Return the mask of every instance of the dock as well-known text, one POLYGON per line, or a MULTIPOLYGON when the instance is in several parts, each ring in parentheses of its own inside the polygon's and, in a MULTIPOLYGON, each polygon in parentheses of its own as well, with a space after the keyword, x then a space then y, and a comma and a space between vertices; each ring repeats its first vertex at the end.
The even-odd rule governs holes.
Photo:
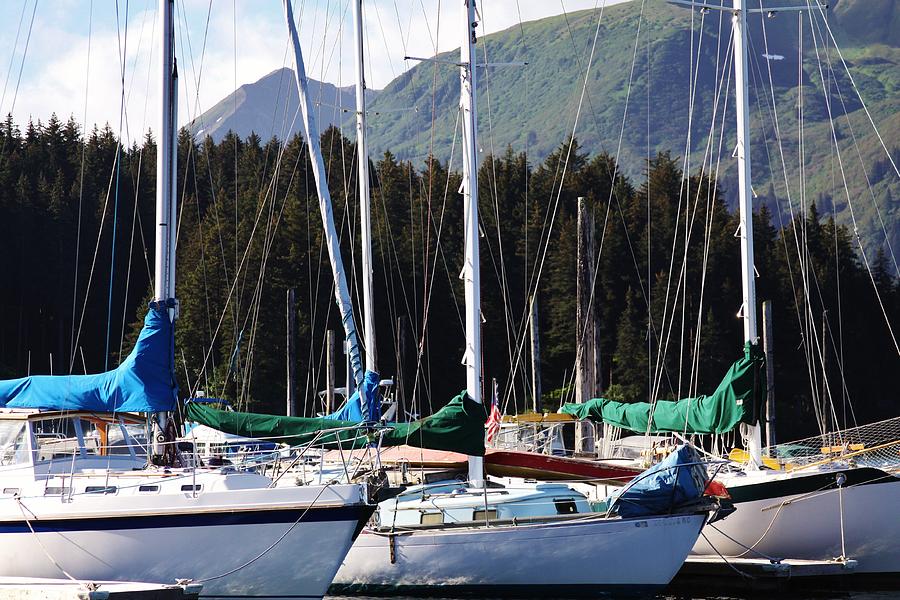
POLYGON ((671 584, 674 588, 693 586, 699 583, 715 582, 718 587, 727 588, 731 586, 742 589, 752 588, 763 589, 774 589, 785 587, 791 582, 809 581, 853 574, 858 563, 854 560, 820 560, 786 559, 775 561, 762 558, 731 558, 725 559, 715 556, 689 556, 671 584))
POLYGON ((5 600, 194 600, 198 598, 203 587, 199 584, 167 584, 131 582, 94 582, 57 579, 11 577, 0 577, 0 596, 5 600))

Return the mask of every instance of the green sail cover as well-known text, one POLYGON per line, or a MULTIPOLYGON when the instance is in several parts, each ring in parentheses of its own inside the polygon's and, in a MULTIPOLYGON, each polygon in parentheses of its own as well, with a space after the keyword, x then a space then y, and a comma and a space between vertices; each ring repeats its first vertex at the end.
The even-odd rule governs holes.
POLYGON ((371 442, 377 442, 380 434, 383 446, 396 446, 405 444, 426 449, 451 451, 477 456, 485 455, 484 426, 487 416, 483 405, 474 401, 464 391, 431 416, 408 423, 395 423, 384 426, 367 427, 356 422, 317 418, 304 418, 218 410, 206 404, 191 402, 186 405, 187 419, 200 423, 224 432, 251 438, 271 438, 275 441, 298 445, 311 442, 328 447, 360 448, 371 442))
POLYGON ((559 411, 572 415, 580 420, 589 419, 599 421, 640 433, 677 432, 706 434, 711 433, 721 434, 730 431, 740 422, 752 424, 759 420, 759 409, 763 404, 766 394, 765 378, 762 373, 765 366, 765 357, 758 346, 746 343, 744 356, 733 364, 713 394, 672 401, 657 401, 654 407, 648 402, 629 403, 600 398, 584 403, 566 403, 559 411), (648 424, 652 412, 652 424, 648 424))

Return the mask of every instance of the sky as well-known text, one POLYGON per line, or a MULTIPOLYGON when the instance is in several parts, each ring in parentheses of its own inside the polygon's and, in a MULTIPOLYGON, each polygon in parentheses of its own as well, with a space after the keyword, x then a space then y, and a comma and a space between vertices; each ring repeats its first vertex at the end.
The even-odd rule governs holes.
MULTIPOLYGON (((73 116, 78 123, 108 125, 128 143, 140 140, 156 121, 158 44, 156 38, 158 0, 1 0, 0 9, 0 78, 3 82, 0 114, 12 113, 20 128, 30 119, 46 121, 53 112, 63 121, 73 116)), ((279 68, 291 65, 281 0, 176 0, 176 51, 179 67, 179 123, 184 125, 243 84, 250 83, 279 68)), ((428 56, 457 47, 462 0, 364 0, 367 86, 380 89, 415 63, 403 56, 428 56)), ((354 84, 353 41, 351 0, 293 0, 308 76, 340 85, 354 84)), ((478 4, 482 34, 502 30, 524 21, 625 1, 617 0, 484 0, 478 4)))

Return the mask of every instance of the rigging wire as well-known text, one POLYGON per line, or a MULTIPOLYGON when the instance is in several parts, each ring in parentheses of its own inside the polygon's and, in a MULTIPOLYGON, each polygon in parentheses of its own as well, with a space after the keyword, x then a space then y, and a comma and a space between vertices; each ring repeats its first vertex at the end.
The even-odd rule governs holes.
MULTIPOLYGON (((484 59, 484 73, 486 93, 488 124, 488 135, 490 151, 489 191, 494 211, 494 219, 500 260, 499 271, 489 236, 486 235, 487 229, 483 216, 479 211, 480 226, 485 233, 484 237, 496 276, 500 284, 502 301, 504 312, 504 321, 508 350, 512 348, 514 339, 518 338, 519 332, 510 312, 511 298, 500 221, 501 220, 496 167, 497 163, 496 152, 494 145, 492 101, 490 79, 491 68, 485 40, 483 36, 480 40, 484 59)), ((517 400, 516 387, 513 382, 516 371, 512 354, 509 351, 509 374, 503 406, 511 397, 513 405, 517 407, 517 400)), ((486 28, 483 9, 481 15, 482 25, 486 28)), ((527 324, 527 318, 520 323, 527 324)))
MULTIPOLYGON (((775 98, 771 62, 766 61, 769 85, 766 101, 767 107, 771 106, 771 112, 782 170, 793 240, 799 263, 800 272, 799 277, 802 282, 802 289, 810 290, 810 276, 818 284, 815 270, 811 268, 806 240, 806 221, 805 182, 803 166, 803 158, 805 147, 803 140, 803 122, 802 17, 798 15, 798 100, 797 104, 798 124, 798 148, 800 181, 800 220, 798 232, 798 219, 794 212, 794 204, 792 200, 787 168, 775 98)), ((811 338, 817 338, 817 329, 811 326, 812 305, 809 293, 798 295, 787 243, 786 227, 780 221, 782 210, 779 202, 778 211, 782 234, 782 244, 784 248, 789 278, 794 296, 794 304, 802 335, 804 352, 811 391, 814 398, 818 397, 819 388, 815 380, 816 376, 811 338)), ((761 16, 761 23, 764 43, 765 55, 769 54, 767 33, 765 21, 761 16)), ((824 427, 821 415, 817 412, 820 427, 824 427)), ((818 402, 814 400, 814 406, 819 406, 818 402)))
MULTIPOLYGON (((831 60, 830 52, 825 51, 825 56, 828 72, 841 105, 859 162, 866 185, 884 237, 884 242, 887 247, 896 274, 900 277, 900 271, 891 241, 886 228, 881 210, 876 201, 872 184, 862 156, 857 137, 844 96, 831 60)), ((818 22, 814 21, 815 29, 822 40, 823 47, 828 44, 818 22)))
MULTIPOLYGON (((799 236, 797 229, 797 217, 794 211, 794 203, 791 196, 791 187, 788 174, 783 142, 783 137, 778 116, 771 62, 766 60, 769 87, 767 97, 767 104, 771 103, 774 128, 774 137, 778 145, 778 153, 782 169, 786 200, 790 217, 789 221, 795 248, 799 261, 802 261, 802 255, 799 236)), ((780 221, 782 235, 781 235, 789 278, 794 299, 794 306, 804 345, 806 340, 801 311, 801 302, 797 291, 798 287, 796 282, 788 248, 787 236, 784 224, 780 221)), ((766 20, 760 12, 760 17, 765 53, 770 54, 769 50, 766 20)), ((802 70, 798 72, 799 80, 798 90, 802 91, 802 70)), ((798 279, 803 279, 802 266, 798 275, 798 279)), ((779 217, 783 211, 779 203, 778 207, 779 217)), ((810 369, 808 357, 804 356, 810 369)))
MULTIPOLYGON (((523 199, 524 217, 524 249, 523 274, 528 273, 529 251, 529 230, 531 203, 529 196, 530 182, 529 178, 530 170, 528 161, 531 140, 530 135, 526 135, 524 143, 523 167, 522 171, 524 195, 523 199)), ((522 54, 528 57, 529 49, 524 31, 520 2, 516 0, 516 7, 520 42, 522 47, 522 54)), ((529 106, 529 78, 530 70, 526 67, 523 72, 523 106, 529 106)), ((524 302, 530 307, 532 298, 537 299, 536 292, 533 297, 529 295, 527 278, 523 277, 522 281, 524 302)), ((530 389, 533 405, 538 407, 542 405, 542 398, 534 398, 536 389, 530 389)), ((528 319, 523 321, 524 328, 531 318, 537 316, 539 322, 539 315, 533 313, 528 319)), ((534 361, 535 368, 539 371, 541 367, 534 361)), ((525 388, 529 387, 526 377, 525 388)))
MULTIPOLYGON (((604 9, 607 1, 603 0, 593 38, 589 58, 582 83, 571 133, 567 145, 567 149, 559 180, 559 187, 554 189, 555 199, 551 195, 552 214, 546 236, 542 237, 541 244, 544 249, 539 248, 538 253, 542 256, 536 265, 537 272, 533 279, 532 289, 536 293, 541 277, 549 248, 550 239, 558 212, 563 189, 563 185, 571 156, 575 143, 575 133, 577 129, 579 119, 584 102, 591 69, 596 51, 604 9)), ((524 342, 524 335, 519 345, 518 353, 520 353, 524 342)))
MULTIPOLYGON (((22 58, 20 63, 12 100, 11 105, 7 113, 10 114, 14 112, 19 89, 29 46, 34 23, 35 16, 38 4, 38 0, 35 0, 32 10, 28 29, 22 54, 22 58)), ((5 98, 6 90, 6 85, 4 85, 3 97, 5 98)), ((19 35, 17 31, 17 40, 19 35)))
POLYGON ((115 269, 119 192, 119 183, 121 170, 122 152, 122 134, 124 121, 125 103, 125 78, 128 35, 129 9, 130 0, 125 0, 125 11, 124 24, 125 32, 123 41, 119 19, 119 1, 116 0, 115 6, 120 65, 120 80, 121 84, 120 95, 119 125, 116 143, 115 175, 113 213, 111 237, 110 273, 108 291, 107 322, 104 355, 104 371, 108 370, 109 351, 112 317, 112 301, 115 277, 115 269))
MULTIPOLYGON (((659 338, 653 381, 650 394, 651 413, 659 396, 664 374, 668 379, 668 374, 665 359, 668 355, 668 349, 674 328, 675 316, 679 296, 683 291, 682 286, 686 287, 686 273, 688 236, 686 232, 684 243, 684 253, 679 270, 675 293, 672 299, 671 314, 669 314, 670 298, 678 237, 677 233, 681 219, 682 207, 685 202, 685 197, 689 195, 691 134, 693 127, 693 117, 699 69, 699 56, 703 38, 702 32, 706 14, 702 14, 699 26, 700 34, 697 42, 696 59, 694 50, 695 40, 694 11, 692 9, 690 32, 690 57, 688 107, 688 119, 685 150, 677 205, 675 210, 676 218, 674 226, 666 286, 663 302, 663 312, 660 319, 663 336, 659 338), (668 325, 665 324, 668 315, 668 325)), ((682 364, 679 354, 678 383, 677 392, 669 379, 669 388, 680 397, 682 364)), ((684 336, 684 326, 682 321, 682 343, 684 336)), ((652 313, 648 301, 648 315, 652 313)), ((687 227, 687 214, 685 214, 685 227, 687 227)), ((647 281, 648 289, 651 283, 647 281)))
MULTIPOLYGON (((618 175, 619 167, 619 159, 621 155, 628 112, 637 61, 638 51, 643 23, 646 0, 642 0, 636 30, 631 63, 626 91, 622 120, 614 158, 612 173, 618 175)), ((599 267, 610 209, 614 198, 627 235, 627 227, 624 220, 624 215, 616 190, 618 182, 618 177, 613 176, 610 182, 610 190, 607 200, 607 213, 604 220, 603 233, 599 250, 597 254, 588 302, 589 306, 593 305, 597 279, 600 271, 599 267)), ((579 342, 576 347, 576 364, 584 347, 584 341, 588 333, 590 323, 588 319, 579 335, 579 342)), ((640 273, 635 254, 632 249, 632 257, 636 273, 640 273)), ((650 304, 648 300, 648 313, 650 304)), ((574 368, 572 376, 574 379, 574 368)))
POLYGON ((721 45, 724 20, 724 12, 720 10, 717 31, 716 60, 713 71, 716 83, 712 111, 704 154, 698 179, 696 205, 703 190, 703 172, 707 173, 706 182, 706 194, 705 217, 703 229, 703 242, 697 315, 688 393, 693 396, 698 394, 700 367, 701 336, 703 332, 704 308, 709 259, 713 230, 713 216, 718 189, 718 176, 724 141, 724 118, 727 111, 727 100, 730 89, 731 70, 723 66, 729 64, 734 47, 733 36, 729 36, 724 58, 721 45), (719 141, 713 166, 713 148, 716 136, 716 122, 719 117, 721 103, 721 124, 719 128, 719 141))
MULTIPOLYGON (((82 135, 83 139, 81 157, 81 164, 79 170, 79 186, 77 210, 76 244, 73 262, 74 266, 74 274, 72 302, 72 321, 70 339, 70 352, 68 373, 72 375, 76 354, 76 335, 75 337, 77 306, 79 265, 81 242, 84 190, 84 176, 87 159, 86 154, 87 149, 86 130, 82 135)), ((93 36, 93 0, 89 2, 88 30, 85 75, 85 87, 83 117, 82 122, 86 128, 89 91, 89 82, 91 49, 93 36)))
MULTIPOLYGON (((275 211, 278 203, 275 197, 277 192, 274 186, 281 168, 280 166, 285 149, 283 143, 279 148, 278 157, 275 161, 275 170, 267 185, 267 191, 259 190, 260 201, 258 204, 257 221, 249 236, 241 264, 247 264, 248 253, 254 242, 260 219, 264 211, 268 216, 264 238, 262 244, 260 268, 257 278, 257 283, 251 295, 249 311, 244 318, 241 331, 249 331, 249 341, 245 352, 246 357, 240 369, 240 381, 239 402, 248 397, 248 392, 253 370, 255 337, 258 329, 263 284, 268 258, 274 246, 274 236, 286 205, 286 199, 277 210, 277 217, 275 211)), ((203 364, 197 379, 198 383, 205 374, 206 365, 222 324, 221 318, 206 353, 203 364)), ((298 156, 288 186, 288 193, 302 155, 302 151, 298 156)), ((244 271, 239 268, 232 286, 233 293, 244 271)), ((227 314, 227 304, 233 295, 229 292, 222 318, 227 314)), ((266 179, 265 175, 260 181, 261 186, 266 179)), ((240 314, 238 310, 233 315, 240 314)))
MULTIPOLYGON (((538 242, 538 248, 537 253, 541 258, 536 257, 529 280, 525 281, 526 289, 525 298, 536 295, 546 259, 549 243, 556 217, 563 188, 565 174, 573 146, 577 129, 578 119, 585 100, 587 92, 586 87, 597 45, 597 40, 605 4, 605 0, 599 11, 594 37, 590 46, 590 59, 585 70, 585 76, 576 110, 573 129, 568 141, 568 149, 564 163, 557 161, 552 187, 551 198, 544 215, 541 237, 538 242), (533 292, 528 291, 529 287, 533 288, 533 292), (557 193, 557 182, 559 186, 557 193)), ((521 334, 516 341, 514 368, 522 364, 522 356, 528 328, 522 326, 521 334)), ((520 323, 526 323, 529 316, 529 308, 527 302, 523 309, 523 313, 520 323)), ((615 176, 611 174, 610 177, 615 188, 615 176)), ((570 378, 563 376, 564 383, 570 378)), ((563 10, 565 14, 565 7, 563 3, 563 10)), ((570 36, 574 40, 570 29, 570 36)), ((563 389, 568 389, 564 384, 563 389)), ((525 167, 527 169, 527 160, 525 167)))
MULTIPOLYGON (((138 209, 141 188, 140 187, 143 162, 143 154, 146 145, 142 145, 138 153, 138 159, 136 169, 131 173, 134 185, 134 198, 126 275, 125 280, 125 289, 123 297, 122 317, 120 325, 120 339, 118 353, 118 360, 121 361, 125 335, 133 257, 135 236, 135 230, 138 226, 142 226, 138 209)), ((137 71, 137 63, 141 45, 143 41, 146 22, 149 12, 145 11, 141 25, 141 29, 138 41, 138 46, 132 66, 132 77, 129 85, 127 98, 133 89, 134 81, 137 71)), ((152 53, 153 49, 151 44, 150 56, 148 58, 147 87, 149 88, 152 69, 152 53)), ((143 120, 145 124, 149 97, 147 93, 144 102, 143 120)), ((156 20, 154 18, 150 39, 154 39, 156 20)), ((149 268, 149 263, 147 263, 148 281, 152 281, 152 274, 149 268)), ((144 256, 147 257, 147 248, 144 243, 144 256)), ((141 230, 141 241, 144 242, 143 234, 141 230)), ((126 113, 126 131, 128 131, 127 118, 126 113)))
MULTIPOLYGON (((421 364, 422 356, 425 350, 426 338, 427 307, 430 302, 428 281, 429 275, 428 251, 430 244, 431 227, 423 227, 423 271, 422 282, 423 288, 421 333, 418 337, 416 367, 412 390, 412 399, 411 408, 415 409, 418 404, 420 376, 426 378, 421 382, 427 393, 429 378, 422 371, 421 364)), ((432 214, 431 205, 434 180, 434 142, 436 117, 437 63, 432 63, 431 121, 429 145, 427 193, 425 191, 425 201, 428 217, 432 214)), ((442 3, 438 0, 436 26, 436 32, 432 38, 434 54, 438 55, 438 43, 440 28, 441 7, 442 3)), ((413 206, 410 202, 410 209, 411 231, 415 230, 413 206)), ((410 239, 414 257, 415 255, 415 236, 411 234, 410 239)), ((426 15, 426 27, 431 37, 431 29, 426 15)), ((413 287, 417 285, 415 278, 415 269, 413 269, 413 287)), ((426 394, 430 404, 430 393, 426 394)), ((426 12, 422 4, 423 15, 426 12)))
MULTIPOLYGON (((15 107, 24 66, 26 60, 38 2, 38 0, 35 0, 34 3, 26 37, 11 105, 6 114, 11 116, 15 107)), ((13 48, 10 60, 10 69, 7 73, 7 82, 11 72, 20 33, 21 29, 21 17, 20 22, 16 37, 16 43, 13 48)), ((4 135, 2 145, 0 145, 0 166, 2 166, 3 157, 6 155, 5 151, 8 140, 12 138, 12 135, 4 135)), ((6 95, 7 87, 5 82, 2 96, 0 99, 0 109, 6 95)), ((23 8, 23 16, 27 5, 27 0, 24 1, 23 8)))
MULTIPOLYGON (((188 189, 188 173, 190 172, 194 186, 195 206, 196 207, 200 257, 200 269, 206 314, 205 325, 206 343, 211 345, 212 325, 212 314, 206 250, 206 234, 200 204, 199 178, 197 171, 196 146, 192 137, 186 163, 184 191, 188 189)), ((190 121, 191 126, 195 123, 199 112, 201 131, 205 130, 199 99, 202 75, 212 9, 212 0, 207 5, 207 13, 204 28, 199 70, 194 65, 193 52, 190 40, 190 30, 187 24, 187 10, 182 10, 187 41, 190 64, 195 77, 195 88, 194 109, 190 121)), ((192 389, 186 361, 183 354, 188 390, 192 389)), ((215 189, 210 180, 210 193, 212 202, 215 203, 215 189)), ((178 234, 176 232, 176 245, 180 234, 180 230, 183 219, 179 218, 178 234)), ((208 389, 208 378, 203 378, 204 387, 208 389)), ((214 209, 215 217, 218 223, 218 212, 214 209)), ((215 371, 215 361, 213 357, 212 371, 215 371)), ((197 377, 197 384, 199 388, 201 378, 197 377)), ((210 154, 206 152, 207 162, 210 154)), ((208 174, 211 169, 208 162, 208 174)), ((182 203, 182 209, 185 203, 184 197, 182 203)))
POLYGON ((15 59, 17 49, 26 10, 28 4, 28 0, 24 0, 22 6, 16 34, 11 53, 3 88, 2 94, 0 94, 0 111, 4 103, 8 87, 9 79, 13 71, 13 66, 15 59))
MULTIPOLYGON (((866 252, 859 234, 859 226, 856 218, 839 143, 832 112, 832 105, 830 97, 825 95, 825 104, 829 119, 830 130, 835 149, 844 192, 846 197, 854 230, 854 235, 859 247, 860 252, 875 293, 893 343, 896 352, 900 357, 900 348, 889 317, 873 275, 866 252)), ((810 9, 809 17, 816 56, 821 80, 825 81, 818 49, 818 41, 812 23, 813 14, 810 9)), ((828 27, 826 20, 826 28, 828 27)))
MULTIPOLYGON (((819 10, 822 16, 822 21, 837 52, 845 71, 858 98, 863 108, 871 126, 876 135, 885 154, 893 168, 896 175, 900 178, 900 170, 895 162, 884 141, 871 115, 858 87, 846 62, 829 24, 827 18, 825 11, 826 6, 817 2, 816 6, 819 10)), ((807 6, 812 10, 810 0, 807 0, 807 6)))

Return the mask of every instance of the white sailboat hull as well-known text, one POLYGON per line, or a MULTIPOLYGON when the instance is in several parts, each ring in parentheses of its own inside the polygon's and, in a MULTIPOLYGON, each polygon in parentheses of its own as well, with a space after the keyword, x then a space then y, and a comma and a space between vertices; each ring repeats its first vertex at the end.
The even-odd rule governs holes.
POLYGON ((900 501, 900 479, 873 469, 852 469, 843 471, 848 479, 840 491, 835 484, 838 472, 786 473, 762 473, 722 480, 734 497, 737 510, 725 520, 707 526, 704 530, 708 542, 701 536, 692 552, 703 555, 742 556, 760 558, 757 552, 770 557, 827 560, 842 556, 857 561, 854 573, 876 574, 900 572, 900 519, 897 512, 900 501), (797 493, 777 495, 778 490, 791 489, 797 493), (741 497, 756 498, 740 501, 741 497), (853 478, 862 478, 854 484, 853 478), (844 540, 842 553, 842 528, 844 540))
POLYGON ((322 597, 362 523, 369 518, 372 508, 363 504, 358 485, 330 487, 314 502, 319 487, 260 489, 205 493, 196 498, 184 493, 180 500, 157 495, 155 504, 133 497, 76 497, 76 501, 62 502, 60 497, 22 499, 27 521, 15 498, 0 498, 0 576, 63 578, 62 570, 80 580, 133 581, 172 583, 181 578, 203 583, 203 595, 322 597))
POLYGON ((441 588, 456 591, 513 591, 526 585, 528 593, 537 594, 543 586, 556 593, 579 591, 647 590, 665 586, 676 574, 697 538, 706 516, 695 514, 641 519, 578 520, 526 525, 415 531, 390 536, 365 529, 351 549, 337 574, 332 591, 379 592, 397 592, 441 588), (529 558, 539 551, 539 564, 529 558))

